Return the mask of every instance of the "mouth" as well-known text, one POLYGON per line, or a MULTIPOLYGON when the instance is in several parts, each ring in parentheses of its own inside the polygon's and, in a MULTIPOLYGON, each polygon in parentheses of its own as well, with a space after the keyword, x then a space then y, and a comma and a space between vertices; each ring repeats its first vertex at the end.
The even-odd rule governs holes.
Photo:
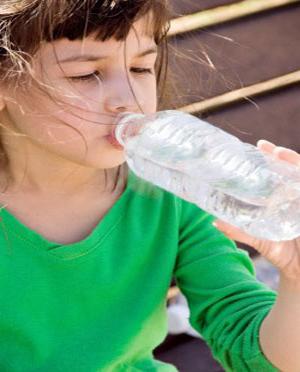
POLYGON ((123 146, 121 145, 120 144, 115 137, 113 133, 110 134, 106 136, 105 137, 110 144, 115 148, 122 151, 124 150, 123 146))

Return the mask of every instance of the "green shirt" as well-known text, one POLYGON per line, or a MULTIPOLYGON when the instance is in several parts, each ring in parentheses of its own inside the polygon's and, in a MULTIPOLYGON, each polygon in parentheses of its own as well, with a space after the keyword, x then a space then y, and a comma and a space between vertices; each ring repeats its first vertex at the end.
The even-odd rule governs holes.
POLYGON ((27 371, 96 372, 148 371, 169 372, 178 370, 173 366, 154 360, 152 352, 167 336, 166 296, 173 276, 190 304, 191 323, 203 336, 212 350, 214 356, 223 366, 226 371, 278 371, 265 358, 260 349, 258 335, 260 325, 274 303, 277 295, 255 279, 253 266, 247 254, 211 225, 214 218, 196 206, 138 178, 130 172, 126 188, 122 195, 90 234, 83 240, 73 244, 61 245, 47 240, 26 226, 5 209, 0 211, 0 370, 7 372, 27 371))

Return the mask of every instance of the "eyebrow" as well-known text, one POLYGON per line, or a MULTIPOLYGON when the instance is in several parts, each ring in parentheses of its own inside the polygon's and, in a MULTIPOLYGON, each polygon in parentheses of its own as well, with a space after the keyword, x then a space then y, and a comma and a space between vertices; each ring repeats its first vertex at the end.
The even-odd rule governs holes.
MULTIPOLYGON (((85 55, 76 55, 78 56, 73 56, 67 57, 67 58, 60 61, 60 63, 70 62, 77 61, 96 61, 106 59, 110 58, 108 57, 110 56, 105 56, 85 55)), ((140 58, 150 54, 155 54, 158 52, 158 48, 157 47, 153 47, 151 48, 146 50, 137 55, 136 58, 140 58)))

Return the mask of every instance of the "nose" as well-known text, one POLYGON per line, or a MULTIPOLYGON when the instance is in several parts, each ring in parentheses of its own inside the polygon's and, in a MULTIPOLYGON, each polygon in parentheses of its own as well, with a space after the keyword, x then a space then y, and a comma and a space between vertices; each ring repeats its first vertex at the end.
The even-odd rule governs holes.
POLYGON ((137 93, 127 80, 127 78, 123 79, 119 79, 115 81, 108 84, 104 92, 105 96, 104 103, 104 109, 108 112, 114 114, 118 114, 124 112, 135 112, 139 111, 140 106, 141 102, 138 102, 138 98, 137 93))

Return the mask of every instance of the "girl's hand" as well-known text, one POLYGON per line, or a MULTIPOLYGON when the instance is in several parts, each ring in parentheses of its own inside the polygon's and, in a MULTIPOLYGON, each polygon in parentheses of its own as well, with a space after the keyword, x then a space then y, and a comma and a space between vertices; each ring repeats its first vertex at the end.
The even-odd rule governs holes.
MULTIPOLYGON (((225 222, 217 219, 213 225, 231 239, 247 244, 255 249, 280 270, 281 274, 289 281, 300 284, 300 237, 293 240, 277 242, 268 240, 264 240, 251 236, 240 229, 225 222)), ((292 150, 285 148, 276 146, 268 141, 262 140, 257 142, 257 146, 261 151, 272 154, 277 158, 299 166, 300 168, 300 154, 292 150)))

